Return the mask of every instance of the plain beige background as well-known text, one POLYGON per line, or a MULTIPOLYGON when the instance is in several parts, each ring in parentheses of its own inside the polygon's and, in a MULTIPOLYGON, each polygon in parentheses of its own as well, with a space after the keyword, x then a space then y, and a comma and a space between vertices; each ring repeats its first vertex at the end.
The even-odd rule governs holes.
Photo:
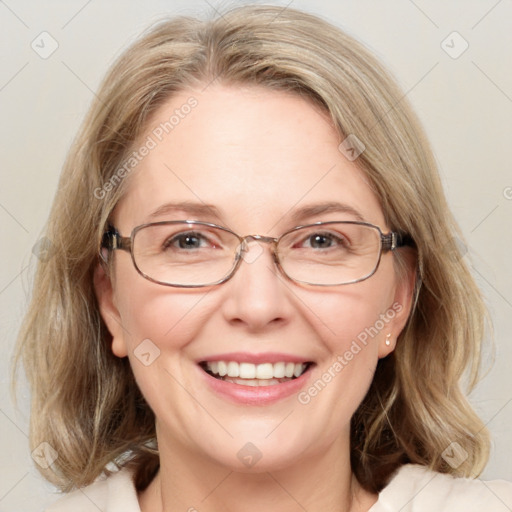
MULTIPOLYGON (((398 79, 427 129, 437 158, 448 198, 467 239, 467 255, 490 309, 495 329, 495 365, 470 398, 494 435, 492 458, 483 477, 512 479, 512 259, 512 147, 511 136, 512 102, 512 2, 505 0, 385 0, 321 0, 315 1, 287 0, 273 3, 304 9, 317 14, 346 29, 373 49, 398 79)), ((16 334, 27 302, 35 259, 31 251, 39 239, 54 194, 65 154, 105 71, 120 51, 151 23, 168 14, 202 14, 241 3, 206 0, 131 1, 67 0, 44 2, 16 0, 0 1, 0 74, 1 142, 0 231, 1 249, 0 290, 1 353, 0 362, 0 511, 36 511, 55 500, 54 490, 40 478, 31 459, 27 441, 29 397, 21 381, 19 410, 12 405, 9 386, 9 371, 16 334)), ((491 363, 491 350, 486 350, 485 361, 491 363)))

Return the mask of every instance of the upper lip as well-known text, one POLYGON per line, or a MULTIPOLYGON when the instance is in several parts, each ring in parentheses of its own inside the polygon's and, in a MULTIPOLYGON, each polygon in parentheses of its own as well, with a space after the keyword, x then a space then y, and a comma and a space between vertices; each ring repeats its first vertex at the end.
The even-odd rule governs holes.
POLYGON ((289 362, 298 363, 313 362, 310 358, 300 356, 292 354, 271 352, 259 353, 237 352, 233 352, 229 353, 217 354, 201 358, 197 363, 220 361, 234 361, 240 363, 247 362, 245 363, 259 364, 268 363, 289 362))

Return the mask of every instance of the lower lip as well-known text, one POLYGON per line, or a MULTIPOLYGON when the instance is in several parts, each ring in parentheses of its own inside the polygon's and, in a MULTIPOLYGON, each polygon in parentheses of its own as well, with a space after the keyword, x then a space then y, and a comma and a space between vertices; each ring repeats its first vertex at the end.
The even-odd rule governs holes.
POLYGON ((246 386, 225 381, 212 376, 199 367, 199 371, 203 374, 209 387, 217 394, 238 404, 255 405, 264 405, 279 401, 298 393, 308 380, 311 372, 311 367, 299 377, 289 381, 269 386, 246 386))

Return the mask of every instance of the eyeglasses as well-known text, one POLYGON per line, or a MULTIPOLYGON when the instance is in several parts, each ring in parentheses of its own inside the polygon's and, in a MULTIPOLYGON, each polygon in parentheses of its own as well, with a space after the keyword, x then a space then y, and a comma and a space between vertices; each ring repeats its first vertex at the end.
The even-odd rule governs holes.
POLYGON ((372 276, 378 268, 382 254, 411 243, 410 237, 396 232, 383 234, 379 227, 365 222, 345 221, 320 222, 296 227, 276 238, 258 235, 240 236, 227 228, 206 222, 192 220, 159 222, 140 225, 134 228, 130 237, 122 237, 114 227, 110 226, 103 236, 101 257, 107 263, 110 251, 120 249, 129 252, 136 270, 146 279, 165 286, 193 288, 217 285, 229 280, 240 266, 242 260, 251 263, 263 250, 260 245, 250 256, 250 248, 257 243, 271 243, 274 262, 282 274, 292 281, 317 286, 335 286, 360 282, 372 276))

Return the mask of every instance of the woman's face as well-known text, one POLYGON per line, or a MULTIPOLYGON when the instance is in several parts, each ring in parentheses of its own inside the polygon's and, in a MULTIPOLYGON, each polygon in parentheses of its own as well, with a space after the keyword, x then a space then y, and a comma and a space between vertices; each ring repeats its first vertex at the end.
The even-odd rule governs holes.
MULTIPOLYGON (((275 266, 269 244, 253 244, 234 276, 222 285, 191 289, 166 287, 149 281, 138 274, 127 251, 116 251, 112 287, 99 270, 96 281, 103 316, 113 336, 112 351, 119 357, 128 357, 140 388, 157 417, 157 431, 160 448, 239 471, 276 469, 348 449, 350 419, 369 388, 378 359, 391 352, 409 311, 411 283, 396 279, 391 252, 383 254, 378 271, 366 281, 342 286, 318 287, 297 284, 283 277, 275 266), (301 371, 300 363, 308 363, 307 369, 298 379, 267 382, 253 379, 232 382, 214 377, 205 371, 206 362, 230 362, 233 371, 244 365, 247 371, 265 364, 263 372, 301 371)), ((360 170, 338 148, 341 141, 325 114, 300 97, 263 88, 212 85, 203 90, 190 90, 175 96, 155 113, 139 145, 152 146, 133 172, 127 190, 112 219, 122 236, 129 236, 134 227, 149 222, 194 219, 227 226, 240 235, 257 234, 276 237, 298 225, 323 221, 366 221, 389 231, 378 201, 360 170)))

